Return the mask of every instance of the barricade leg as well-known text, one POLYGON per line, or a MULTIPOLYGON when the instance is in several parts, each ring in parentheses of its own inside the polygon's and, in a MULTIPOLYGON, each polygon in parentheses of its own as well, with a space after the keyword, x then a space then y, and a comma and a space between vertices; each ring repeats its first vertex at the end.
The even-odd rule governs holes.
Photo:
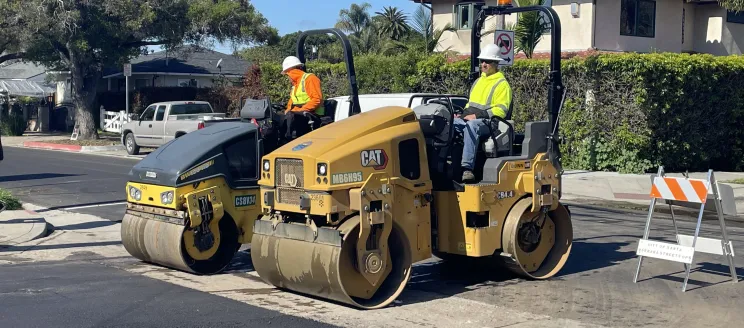
MULTIPOLYGON (((656 198, 654 197, 651 201, 649 208, 649 212, 647 218, 644 233, 642 239, 648 239, 650 230, 650 224, 653 213, 656 203, 656 198)), ((634 278, 634 283, 636 283, 639 275, 643 259, 643 256, 639 256, 639 259, 636 272, 634 278)), ((657 176, 662 176, 663 172, 663 168, 664 167, 660 166, 657 172, 657 176)))
POLYGON ((721 202, 717 181, 711 173, 712 180, 711 181, 711 186, 713 189, 715 205, 716 205, 717 215, 721 229, 723 244, 722 246, 724 255, 726 256, 729 264, 731 277, 733 282, 738 282, 738 277, 735 268, 734 261, 734 257, 733 246, 728 238, 726 228, 721 202))
MULTIPOLYGON (((677 224, 676 225, 676 220, 672 204, 670 202, 669 206, 670 212, 675 234, 675 238, 676 240, 678 245, 682 245, 681 241, 679 237, 680 236, 677 224)), ((687 264, 683 263, 685 270, 689 269, 687 264)))

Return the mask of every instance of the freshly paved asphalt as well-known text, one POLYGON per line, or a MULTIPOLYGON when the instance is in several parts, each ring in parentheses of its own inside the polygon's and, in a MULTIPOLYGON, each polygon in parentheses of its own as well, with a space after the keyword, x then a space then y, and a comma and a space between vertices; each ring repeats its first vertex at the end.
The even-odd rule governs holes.
POLYGON ((282 327, 333 327, 328 325, 245 304, 240 302, 153 279, 90 261, 65 260, 64 262, 38 262, 0 266, 0 321, 3 327, 282 327))
POLYGON ((90 214, 114 221, 120 221, 124 215, 126 198, 125 189, 128 172, 139 159, 131 159, 55 151, 8 147, 4 147, 4 159, 0 164, 0 187, 8 190, 23 201, 52 209, 69 210, 73 212, 90 214))

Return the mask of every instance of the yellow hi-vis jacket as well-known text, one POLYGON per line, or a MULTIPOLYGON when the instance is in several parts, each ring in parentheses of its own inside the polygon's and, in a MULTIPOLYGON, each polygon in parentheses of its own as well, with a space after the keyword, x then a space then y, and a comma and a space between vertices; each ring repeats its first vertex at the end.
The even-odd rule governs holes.
MULTIPOLYGON (((292 87, 290 94, 293 106, 301 107, 309 101, 312 100, 307 92, 305 84, 307 77, 313 73, 304 73, 301 78, 300 82, 297 84, 300 86, 300 90, 296 90, 295 86, 292 87)), ((323 98, 321 98, 320 103, 314 113, 321 116, 325 114, 324 113, 323 98)))
POLYGON ((468 107, 481 110, 476 116, 478 118, 488 118, 495 116, 505 118, 510 104, 512 100, 512 91, 502 72, 498 72, 487 77, 484 73, 476 80, 471 88, 469 99, 468 107))

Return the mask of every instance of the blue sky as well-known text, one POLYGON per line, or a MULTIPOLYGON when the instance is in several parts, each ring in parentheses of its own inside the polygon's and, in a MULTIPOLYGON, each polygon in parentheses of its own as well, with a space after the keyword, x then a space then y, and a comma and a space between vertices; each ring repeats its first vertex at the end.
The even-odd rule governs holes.
MULTIPOLYGON (((328 28, 333 27, 339 16, 339 10, 348 9, 352 3, 362 4, 364 0, 351 1, 331 0, 320 1, 306 0, 252 0, 251 2, 254 6, 269 22, 273 26, 278 29, 280 35, 291 33, 301 30, 328 28)), ((366 0, 372 6, 368 12, 372 15, 377 11, 382 11, 383 7, 390 6, 398 7, 410 17, 419 5, 410 0, 366 0)), ((233 52, 228 46, 218 46, 215 50, 227 53, 233 52)))

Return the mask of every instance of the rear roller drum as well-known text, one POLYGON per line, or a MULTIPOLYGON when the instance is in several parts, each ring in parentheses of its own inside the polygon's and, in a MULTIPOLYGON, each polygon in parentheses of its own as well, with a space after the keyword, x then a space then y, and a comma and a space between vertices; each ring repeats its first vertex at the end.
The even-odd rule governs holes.
MULTIPOLYGON (((254 269, 264 281, 277 287, 301 293, 348 304, 361 309, 375 309, 387 306, 400 295, 410 278, 412 263, 408 242, 399 228, 393 227, 388 240, 388 248, 390 252, 386 257, 391 270, 378 286, 374 286, 358 271, 356 246, 359 233, 359 217, 353 217, 337 228, 319 228, 337 236, 341 234, 344 239, 339 239, 340 244, 323 243, 293 239, 254 229, 251 252, 254 269)), ((364 258, 362 266, 373 272, 381 268, 377 258, 364 258)), ((294 225, 285 231, 310 228, 294 225)), ((286 230, 282 227, 277 227, 276 231, 286 230)), ((290 224, 279 223, 288 227, 290 224)))
POLYGON ((127 213, 122 220, 121 234, 122 242, 126 250, 133 256, 143 261, 196 274, 212 274, 220 272, 226 268, 239 248, 237 229, 232 219, 226 214, 221 219, 212 221, 207 225, 196 230, 189 227, 152 219, 148 219, 127 213))
POLYGON ((556 210, 547 212, 547 215, 538 210, 533 213, 532 208, 532 198, 528 197, 517 202, 508 214, 502 234, 502 241, 504 252, 512 255, 510 258, 502 258, 507 268, 517 274, 532 279, 547 279, 558 273, 564 266, 570 253, 573 238, 572 225, 570 215, 565 206, 559 204, 556 210))

